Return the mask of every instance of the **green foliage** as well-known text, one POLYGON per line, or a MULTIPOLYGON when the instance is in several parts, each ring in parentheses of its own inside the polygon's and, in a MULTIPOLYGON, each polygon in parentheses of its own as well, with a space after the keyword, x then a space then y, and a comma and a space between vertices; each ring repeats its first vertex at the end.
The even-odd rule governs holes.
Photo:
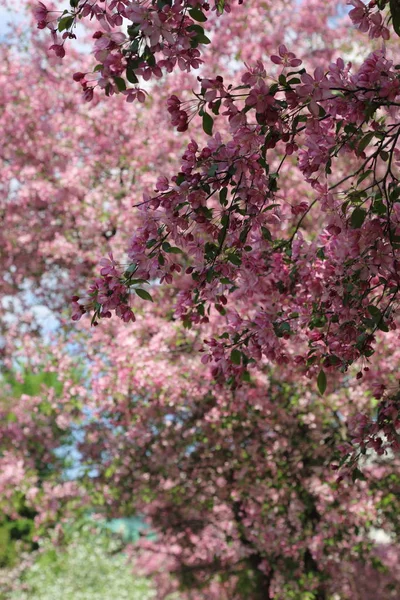
POLYGON ((231 352, 231 359, 232 363, 236 365, 240 365, 241 363, 242 354, 239 350, 235 349, 234 348, 231 352))
POLYGON ((37 373, 27 370, 23 370, 21 378, 17 378, 14 373, 10 372, 3 374, 3 377, 6 383, 11 386, 12 395, 15 397, 19 397, 24 394, 32 396, 38 395, 41 391, 43 387, 54 388, 58 396, 62 394, 63 387, 62 383, 58 381, 57 374, 54 372, 41 371, 37 373))
POLYGON ((207 21, 207 17, 204 14, 200 8, 196 7, 189 10, 189 12, 190 16, 195 20, 199 22, 203 22, 207 21))
POLYGON ((204 112, 203 115, 203 122, 202 120, 203 125, 203 129, 206 134, 210 136, 212 135, 213 127, 213 118, 206 112, 204 112))
POLYGON ((153 300, 151 294, 145 290, 140 288, 136 288, 138 289, 135 289, 135 293, 141 298, 145 300, 147 300, 153 302, 153 300))
MULTIPOLYGON (((38 547, 34 539, 34 519, 37 513, 27 505, 25 494, 21 490, 15 489, 10 499, 13 509, 12 517, 0 507, 0 569, 7 569, 17 565, 22 553, 35 551, 38 547)), ((22 395, 35 396, 40 396, 45 389, 53 388, 58 396, 62 395, 63 385, 58 379, 58 373, 47 371, 34 372, 23 366, 12 371, 5 371, 1 374, 0 383, 2 390, 0 398, 0 408, 5 413, 4 418, 7 423, 17 423, 17 417, 14 411, 22 395)), ((54 463, 41 461, 42 445, 35 439, 36 465, 36 473, 38 484, 52 476, 54 469, 54 463)), ((44 395, 37 414, 45 417, 51 417, 53 409, 44 395)), ((60 446, 69 439, 67 433, 59 429, 60 446)), ((54 458, 60 471, 65 464, 64 459, 54 458)), ((0 455, 7 447, 7 441, 0 440, 0 455)), ((56 426, 53 431, 57 431, 56 426)))
POLYGON ((392 19, 392 23, 394 31, 400 36, 400 6, 398 0, 390 0, 390 11, 392 19))
POLYGON ((367 215, 367 213, 365 209, 358 207, 356 207, 353 212, 350 220, 352 228, 357 229, 361 227, 364 222, 367 215))
POLYGON ((0 526, 0 566, 1 568, 9 566, 12 566, 15 562, 16 555, 15 544, 11 539, 9 524, 5 523, 0 526))
POLYGON ((18 590, 11 595, 8 600, 149 600, 156 597, 148 581, 142 577, 135 576, 123 550, 122 542, 90 521, 78 530, 73 532, 66 547, 62 549, 47 543, 32 566, 28 568, 23 577, 23 583, 26 591, 18 590))
POLYGON ((61 32, 70 29, 74 22, 74 17, 70 15, 66 15, 59 20, 58 25, 58 31, 61 32))
POLYGON ((33 515, 29 510, 23 507, 15 507, 19 509, 20 518, 14 519, 4 516, 0 524, 0 568, 6 568, 14 566, 17 562, 21 551, 30 551, 38 547, 33 541, 34 526, 33 515))
POLYGON ((326 390, 327 384, 327 380, 325 372, 322 369, 319 373, 317 380, 317 383, 318 389, 321 395, 323 395, 326 390))

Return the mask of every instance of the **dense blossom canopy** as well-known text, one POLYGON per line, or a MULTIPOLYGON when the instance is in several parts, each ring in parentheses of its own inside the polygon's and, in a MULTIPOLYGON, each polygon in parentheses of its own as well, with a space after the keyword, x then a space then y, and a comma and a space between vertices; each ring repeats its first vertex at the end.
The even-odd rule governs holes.
MULTIPOLYGON (((181 283, 175 311, 187 328, 209 322, 212 310, 223 316, 206 345, 203 362, 212 362, 212 376, 236 384, 265 359, 280 365, 288 363, 310 377, 318 376, 318 388, 323 393, 332 372, 346 372, 350 365, 373 356, 378 332, 395 330, 398 289, 398 254, 400 239, 398 169, 399 162, 397 108, 400 92, 397 66, 385 48, 375 50, 356 66, 335 55, 329 63, 301 55, 301 43, 295 53, 282 43, 268 57, 269 66, 260 60, 247 64, 238 85, 225 83, 223 76, 199 77, 200 89, 188 104, 172 94, 167 104, 173 125, 181 132, 186 130, 193 111, 199 113, 208 141, 202 146, 192 139, 183 155, 179 172, 171 177, 160 174, 153 194, 145 192, 139 207, 141 220, 128 247, 129 267, 123 267, 111 256, 102 260, 100 276, 84 297, 73 297, 73 320, 93 310, 93 324, 115 312, 125 323, 136 319, 131 306, 131 291, 148 301, 152 295, 142 285, 155 280, 171 285, 177 278, 181 283), (305 193, 295 199, 287 178, 305 193)), ((61 57, 67 40, 73 38, 77 20, 95 18, 100 29, 93 33, 97 83, 88 87, 86 74, 75 74, 73 79, 81 81, 86 99, 91 99, 94 87, 104 87, 107 95, 119 92, 144 101, 144 93, 136 87, 127 89, 123 76, 134 84, 138 74, 145 80, 177 66, 182 70, 199 67, 199 59, 192 63, 190 57, 209 41, 200 25, 214 18, 210 5, 193 1, 140 4, 136 2, 73 2, 68 12, 49 11, 42 2, 35 10, 40 28, 50 28, 55 42, 51 48, 61 57), (57 35, 63 32, 63 43, 57 43, 57 35)), ((349 16, 362 32, 368 32, 370 37, 390 40, 389 21, 398 32, 400 16, 396 3, 391 1, 389 13, 382 13, 389 3, 353 1, 349 16)), ((397 399, 384 404, 376 429, 383 427, 389 446, 397 452, 397 399)), ((365 425, 360 432, 377 450, 383 441, 365 425)), ((215 13, 232 12, 230 3, 216 2, 215 13)), ((339 21, 336 5, 325 17, 339 21)))
POLYGON ((0 503, 8 519, 17 519, 22 504, 33 511, 40 535, 53 526, 61 541, 64 520, 93 506, 105 516, 142 515, 157 535, 130 548, 136 565, 156 577, 160 599, 179 587, 188 598, 270 598, 304 600, 398 598, 398 463, 400 414, 398 320, 400 228, 399 146, 400 60, 398 45, 400 14, 396 1, 333 3, 325 0, 235 1, 200 1, 62 0, 54 4, 26 2, 37 24, 23 46, 1 43, 0 122, 6 134, 1 153, 2 287, 7 314, 1 321, 4 388, 2 401, 0 503), (69 477, 60 473, 60 449, 69 447, 77 463, 69 477), (58 324, 50 336, 43 328, 43 306, 58 324), (373 542, 376 528, 385 531, 386 544, 373 542), (42 375, 44 385, 27 388, 27 382, 42 375), (72 321, 66 311, 72 296, 72 321))

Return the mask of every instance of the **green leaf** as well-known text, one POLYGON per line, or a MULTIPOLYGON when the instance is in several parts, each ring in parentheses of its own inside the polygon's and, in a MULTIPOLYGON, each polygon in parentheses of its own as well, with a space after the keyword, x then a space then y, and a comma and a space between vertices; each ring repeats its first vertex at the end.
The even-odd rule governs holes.
POLYGON ((364 481, 366 480, 365 476, 357 467, 353 470, 352 475, 352 479, 353 483, 358 479, 364 481))
POLYGON ((210 136, 212 135, 213 125, 214 122, 213 119, 208 113, 204 112, 203 117, 202 123, 203 125, 203 129, 206 134, 210 136))
POLYGON ((205 256, 208 260, 212 260, 218 253, 218 248, 215 244, 208 242, 205 245, 205 256))
POLYGON ((326 359, 326 364, 330 366, 336 366, 340 364, 342 362, 340 358, 335 355, 331 354, 333 355, 329 355, 326 359))
POLYGON ((61 18, 58 23, 58 31, 61 32, 68 29, 72 26, 74 21, 74 17, 69 15, 66 16, 61 18))
POLYGON ((345 125, 344 129, 345 133, 354 133, 357 129, 355 125, 351 123, 345 125))
POLYGON ((229 254, 227 257, 230 262, 236 266, 240 266, 242 261, 241 260, 240 256, 239 256, 236 254, 229 254))
POLYGON ((229 224, 229 214, 223 214, 222 218, 221 219, 221 225, 225 228, 227 228, 229 224))
POLYGON ((262 237, 266 240, 272 242, 272 237, 271 233, 269 229, 263 226, 261 228, 262 233, 262 237))
POLYGON ((151 297, 150 293, 145 290, 140 288, 136 288, 135 291, 135 292, 138 296, 144 300, 148 300, 152 302, 153 302, 152 295, 151 297))
POLYGON ((237 349, 233 349, 231 352, 230 358, 232 363, 236 365, 240 365, 241 363, 242 353, 237 349))
POLYGON ((382 314, 379 308, 374 305, 369 305, 367 308, 368 311, 374 319, 374 320, 378 320, 381 319, 382 315, 382 314))
POLYGON ((114 77, 114 82, 116 85, 119 91, 122 92, 126 90, 126 84, 124 79, 120 77, 114 77))
POLYGON ((164 242, 162 245, 162 248, 166 253, 179 254, 183 252, 177 247, 173 247, 169 242, 164 242))
POLYGON ((379 155, 381 159, 385 162, 387 162, 389 158, 389 153, 386 151, 382 150, 379 155))
POLYGON ((219 194, 219 200, 221 205, 226 206, 227 202, 227 198, 228 190, 225 186, 224 188, 222 188, 219 194))
POLYGON ((185 177, 184 173, 178 173, 175 180, 176 184, 176 185, 180 186, 185 180, 185 177))
POLYGON ((323 369, 321 369, 318 376, 317 381, 318 390, 322 396, 325 393, 327 385, 327 380, 326 375, 323 369))
POLYGON ((150 47, 149 49, 147 46, 145 54, 140 58, 144 58, 149 66, 151 67, 155 67, 156 63, 155 57, 153 52, 151 52, 150 47))
POLYGON ((358 148, 359 152, 363 152, 365 149, 369 144, 374 136, 374 132, 368 132, 361 140, 358 145, 358 148))
POLYGON ((142 284, 147 284, 149 283, 148 280, 142 279, 134 279, 129 282, 133 285, 142 284))
POLYGON ((284 322, 278 323, 280 322, 275 322, 274 321, 273 326, 276 336, 280 338, 285 336, 286 335, 291 333, 291 330, 290 325, 288 322, 284 322))
POLYGON ((355 229, 356 229, 360 228, 363 224, 367 215, 367 211, 364 209, 360 207, 356 207, 353 212, 350 219, 351 227, 355 229))
POLYGON ((358 177, 357 184, 358 185, 363 181, 370 175, 373 173, 373 170, 369 169, 363 173, 358 177))
POLYGON ((206 277, 207 282, 210 284, 214 277, 214 270, 215 269, 211 268, 207 270, 206 277))
POLYGON ((249 372, 247 370, 242 373, 242 380, 246 382, 250 382, 251 380, 251 376, 249 372))
POLYGON ((278 203, 274 203, 269 205, 261 211, 264 213, 268 211, 273 209, 274 208, 280 207, 280 204, 278 203))
POLYGON ((390 0, 390 11, 392 19, 393 28, 395 32, 399 37, 400 35, 400 5, 399 0, 390 0))
POLYGON ((225 0, 217 0, 216 5, 218 14, 222 14, 224 10, 225 4, 225 0))
POLYGON ((378 201, 375 201, 371 208, 372 212, 380 216, 384 215, 387 213, 387 209, 385 205, 381 200, 376 200, 378 201))
POLYGON ((214 114, 217 115, 219 114, 219 110, 221 105, 221 99, 219 99, 214 102, 213 101, 212 109, 211 109, 214 114))
POLYGON ((189 14, 194 20, 199 22, 203 22, 207 21, 207 18, 201 10, 200 8, 196 7, 189 10, 189 14))
POLYGON ((389 196, 391 201, 394 202, 398 202, 400 197, 400 186, 399 186, 395 184, 394 185, 390 192, 389 196))
POLYGON ((202 34, 201 34, 197 36, 196 35, 196 39, 199 44, 203 44, 206 45, 211 43, 211 41, 206 35, 202 34))
POLYGON ((248 228, 244 228, 246 229, 242 230, 239 236, 239 240, 241 243, 245 243, 247 239, 247 237, 249 233, 249 229, 248 228))
POLYGON ((137 264, 135 263, 131 263, 127 268, 125 272, 125 273, 129 274, 133 274, 137 269, 137 264))
POLYGON ((128 64, 126 71, 126 75, 129 82, 133 84, 137 84, 138 83, 138 79, 133 68, 128 64))
POLYGON ((214 177, 218 171, 218 164, 212 164, 207 173, 208 176, 210 177, 214 177))
POLYGON ((194 31, 197 35, 196 37, 204 35, 204 29, 200 25, 192 24, 186 29, 189 31, 194 31))

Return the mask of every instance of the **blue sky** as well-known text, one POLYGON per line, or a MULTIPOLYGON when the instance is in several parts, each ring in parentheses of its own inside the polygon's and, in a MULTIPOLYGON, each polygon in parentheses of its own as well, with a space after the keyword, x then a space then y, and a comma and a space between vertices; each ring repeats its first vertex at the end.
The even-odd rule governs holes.
POLYGON ((6 9, 0 6, 0 40, 2 40, 7 32, 9 23, 14 23, 22 20, 21 14, 18 14, 17 11, 13 12, 6 9))

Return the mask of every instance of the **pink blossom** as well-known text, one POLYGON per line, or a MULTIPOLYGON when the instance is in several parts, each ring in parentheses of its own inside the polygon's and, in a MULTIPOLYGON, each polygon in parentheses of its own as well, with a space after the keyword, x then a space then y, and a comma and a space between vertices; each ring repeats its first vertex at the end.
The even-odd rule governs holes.
POLYGON ((296 57, 294 53, 288 51, 285 45, 281 44, 278 49, 279 56, 275 55, 271 55, 271 61, 277 64, 281 64, 285 67, 296 67, 302 64, 302 61, 296 57))
POLYGON ((254 107, 257 113, 262 113, 275 103, 275 99, 269 92, 269 88, 263 80, 261 80, 251 89, 249 94, 246 100, 246 105, 250 107, 254 107))
POLYGON ((313 77, 307 73, 302 74, 301 77, 303 84, 296 89, 298 95, 302 98, 311 98, 308 106, 311 113, 315 116, 319 116, 319 107, 317 102, 327 99, 331 96, 330 89, 330 85, 325 75, 322 67, 317 67, 314 72, 314 77, 313 77))

